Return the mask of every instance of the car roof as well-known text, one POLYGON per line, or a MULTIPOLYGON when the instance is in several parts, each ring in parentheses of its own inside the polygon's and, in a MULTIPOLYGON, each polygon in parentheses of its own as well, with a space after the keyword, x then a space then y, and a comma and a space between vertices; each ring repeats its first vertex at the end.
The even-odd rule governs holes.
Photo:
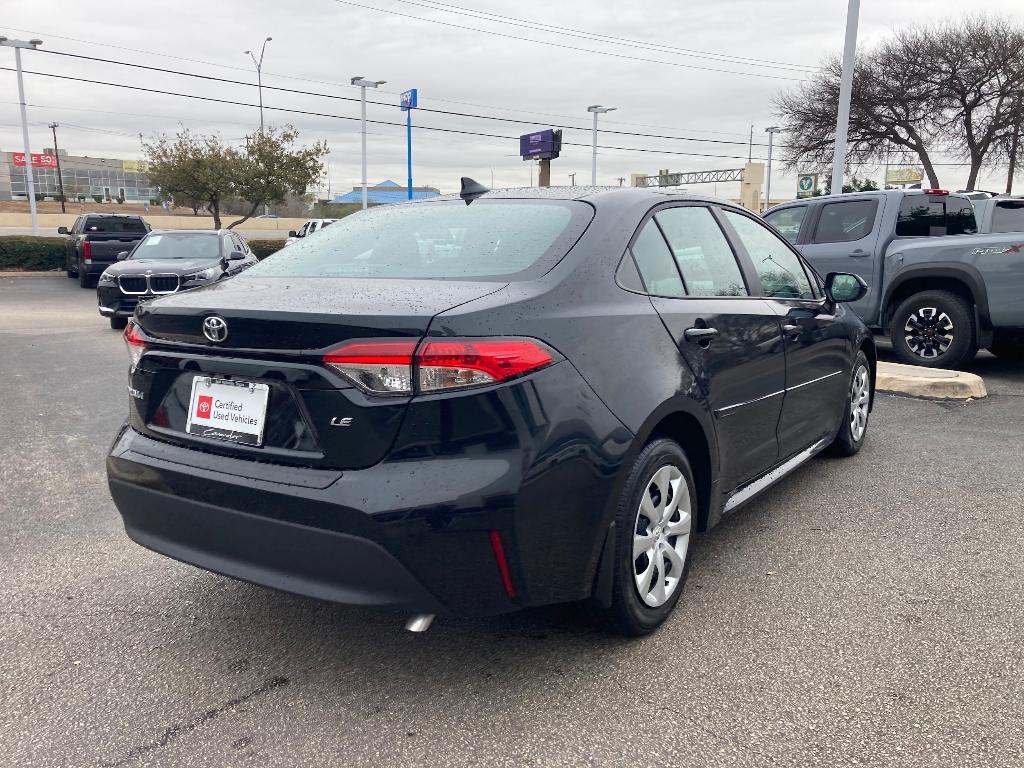
POLYGON ((214 235, 227 234, 231 230, 222 229, 218 230, 208 229, 200 229, 154 229, 148 234, 201 234, 214 235))
POLYGON ((118 213, 96 213, 88 212, 80 215, 88 217, 109 218, 120 218, 143 219, 141 215, 118 213))
MULTIPOLYGON (((585 186, 538 187, 512 188, 490 190, 474 199, 502 200, 523 199, 554 200, 580 200, 603 204, 634 204, 645 199, 653 204, 669 201, 713 203, 734 208, 741 208, 735 202, 711 196, 691 194, 667 188, 601 186, 595 187, 585 186)), ((441 202, 461 199, 458 194, 448 194, 412 202, 418 205, 428 205, 434 202, 441 202)))

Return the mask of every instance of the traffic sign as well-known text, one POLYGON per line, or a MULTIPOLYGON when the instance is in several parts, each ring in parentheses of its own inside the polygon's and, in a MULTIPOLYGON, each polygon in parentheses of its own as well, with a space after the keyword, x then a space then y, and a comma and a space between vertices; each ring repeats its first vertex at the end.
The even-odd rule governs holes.
POLYGON ((811 174, 800 174, 798 177, 798 187, 797 198, 813 196, 817 190, 818 186, 818 173, 811 174))

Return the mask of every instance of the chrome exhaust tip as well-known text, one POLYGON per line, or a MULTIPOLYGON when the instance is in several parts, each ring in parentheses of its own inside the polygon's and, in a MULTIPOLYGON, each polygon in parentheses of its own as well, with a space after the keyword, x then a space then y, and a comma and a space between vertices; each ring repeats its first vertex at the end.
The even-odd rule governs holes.
POLYGON ((434 618, 435 614, 415 614, 408 619, 405 625, 405 629, 411 632, 421 633, 428 630, 434 618))

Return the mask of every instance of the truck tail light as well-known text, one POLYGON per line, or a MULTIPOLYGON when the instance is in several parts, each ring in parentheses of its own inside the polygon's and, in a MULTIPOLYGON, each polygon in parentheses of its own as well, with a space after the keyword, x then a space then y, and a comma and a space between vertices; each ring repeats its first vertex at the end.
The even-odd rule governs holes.
POLYGON ((932 188, 924 190, 925 194, 945 196, 949 195, 949 191, 945 189, 932 188))
POLYGON ((83 260, 85 264, 92 265, 92 250, 91 243, 87 241, 83 243, 82 250, 83 260))
POLYGON ((130 362, 130 370, 134 371, 146 349, 146 342, 138 326, 134 321, 130 321, 126 327, 123 336, 128 351, 130 362))
POLYGON ((414 341, 356 341, 343 343, 323 356, 322 362, 368 393, 386 395, 411 395, 414 391, 426 393, 456 390, 506 381, 543 368, 556 360, 555 353, 540 341, 522 338, 501 338, 497 339, 450 339, 426 341, 419 345, 414 341))

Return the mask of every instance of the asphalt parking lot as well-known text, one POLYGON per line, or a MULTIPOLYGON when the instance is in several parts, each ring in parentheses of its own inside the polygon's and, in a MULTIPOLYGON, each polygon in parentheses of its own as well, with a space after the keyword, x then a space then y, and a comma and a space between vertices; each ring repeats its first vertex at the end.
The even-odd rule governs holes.
POLYGON ((865 449, 852 460, 817 459, 701 539, 680 609, 656 635, 635 642, 604 635, 578 607, 551 608, 481 621, 438 619, 424 636, 403 632, 401 617, 299 598, 219 577, 147 552, 126 538, 104 482, 104 454, 126 411, 126 355, 121 339, 96 312, 94 294, 63 278, 0 279, 0 756, 10 766, 853 766, 1013 766, 1024 762, 1024 476, 1024 369, 982 354, 970 369, 986 378, 988 399, 956 405, 879 395, 865 449))

